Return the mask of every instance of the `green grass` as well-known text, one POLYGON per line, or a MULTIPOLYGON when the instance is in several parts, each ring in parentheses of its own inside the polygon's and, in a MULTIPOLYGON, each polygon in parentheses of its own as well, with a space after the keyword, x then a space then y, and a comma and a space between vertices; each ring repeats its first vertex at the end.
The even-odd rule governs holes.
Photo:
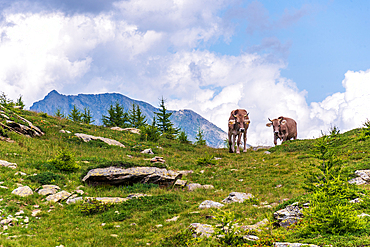
MULTIPOLYGON (((183 234, 191 223, 216 224, 215 220, 205 216, 213 215, 210 210, 199 210, 198 207, 203 200, 223 201, 232 191, 251 193, 256 197, 253 202, 285 203, 272 209, 254 207, 252 202, 236 203, 227 205, 222 209, 233 211, 239 223, 246 225, 253 224, 266 218, 271 219, 274 211, 295 201, 305 201, 306 193, 302 187, 305 179, 313 164, 320 164, 311 153, 317 140, 300 140, 290 141, 270 149, 271 154, 265 154, 263 149, 240 154, 230 154, 227 149, 217 149, 180 143, 176 140, 161 139, 156 143, 140 141, 138 135, 127 132, 114 131, 100 126, 78 124, 65 119, 60 119, 33 112, 19 110, 17 113, 26 118, 46 133, 43 137, 31 138, 12 133, 7 134, 16 143, 0 142, 0 159, 16 163, 19 167, 14 170, 0 166, 0 179, 9 189, 0 189, 0 206, 2 219, 21 210, 31 219, 27 229, 21 220, 0 235, 0 246, 77 246, 148 246, 157 246, 166 245, 162 239, 188 238, 188 234, 183 234), (90 187, 82 183, 81 179, 89 169, 111 165, 130 166, 153 166, 148 159, 152 156, 139 152, 150 147, 156 155, 164 158, 167 162, 162 167, 174 170, 193 170, 193 173, 182 178, 195 183, 214 185, 215 189, 191 192, 178 188, 160 188, 154 185, 114 186, 100 186, 90 187), (134 199, 112 207, 102 213, 87 216, 79 211, 79 205, 47 204, 43 201, 44 197, 37 194, 21 199, 10 192, 17 187, 17 183, 30 186, 34 190, 42 185, 50 182, 70 192, 83 185, 82 189, 87 196, 106 196, 125 197, 132 193, 145 193, 153 196, 134 199), (47 161, 56 157, 62 149, 73 153, 80 169, 74 172, 64 172, 53 168, 47 161), (99 141, 85 143, 74 136, 74 133, 83 133, 115 139, 125 145, 126 148, 109 146, 99 141), (211 156, 222 158, 213 164, 198 161, 211 156), (31 213, 37 203, 42 210, 39 218, 32 217, 31 213), (180 216, 176 222, 165 222, 175 216, 180 216), (14 175, 17 171, 25 172, 28 176, 14 175), (60 129, 69 130, 71 134, 60 133, 60 129), (8 239, 9 235, 19 237, 8 239)), ((335 154, 341 158, 345 174, 352 175, 356 169, 370 169, 370 137, 359 141, 360 129, 355 129, 332 138, 335 154)), ((294 232, 278 228, 267 232, 257 233, 261 238, 294 242, 320 244, 331 244, 335 246, 359 246, 370 244, 368 234, 358 234, 335 236, 314 234, 302 237, 294 232)), ((363 212, 370 213, 369 207, 370 203, 368 199, 357 208, 363 212)), ((217 246, 218 242, 209 238, 197 246, 217 246)), ((370 186, 362 186, 365 194, 370 186)))

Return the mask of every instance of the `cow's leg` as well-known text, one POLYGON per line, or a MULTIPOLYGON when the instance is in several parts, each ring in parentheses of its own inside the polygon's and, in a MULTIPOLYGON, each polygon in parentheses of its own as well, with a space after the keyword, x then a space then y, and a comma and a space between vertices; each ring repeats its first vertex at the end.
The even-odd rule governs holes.
POLYGON ((233 135, 229 133, 228 136, 229 149, 229 153, 233 153, 234 151, 234 144, 233 135))
POLYGON ((276 147, 277 143, 277 137, 278 136, 274 135, 274 144, 276 147))
POLYGON ((237 148, 236 153, 240 154, 238 153, 240 153, 239 145, 240 147, 241 139, 241 134, 240 132, 237 136, 237 148))
POLYGON ((247 137, 247 133, 245 132, 243 133, 244 141, 244 147, 243 152, 247 152, 246 145, 247 137))

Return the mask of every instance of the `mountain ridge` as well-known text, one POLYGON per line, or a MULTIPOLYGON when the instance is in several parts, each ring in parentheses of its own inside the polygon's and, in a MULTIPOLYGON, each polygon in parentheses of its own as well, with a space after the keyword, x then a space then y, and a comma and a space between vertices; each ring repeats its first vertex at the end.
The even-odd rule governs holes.
MULTIPOLYGON (((116 101, 123 106, 125 112, 132 108, 132 104, 135 104, 139 106, 144 116, 146 116, 148 123, 152 123, 154 112, 158 112, 158 108, 144 101, 136 100, 130 98, 122 94, 118 93, 89 94, 67 95, 61 94, 55 90, 51 90, 42 100, 33 103, 29 110, 46 113, 50 115, 55 115, 56 109, 60 109, 61 113, 67 116, 74 106, 81 111, 85 108, 89 108, 92 114, 93 124, 102 125, 102 115, 108 115, 107 111, 112 103, 113 105, 116 101)), ((194 142, 199 128, 203 131, 204 137, 207 142, 207 145, 215 148, 224 147, 224 141, 227 137, 227 135, 224 131, 195 112, 189 109, 177 110, 179 111, 169 110, 167 111, 172 113, 171 120, 176 128, 180 128, 186 132, 190 141, 194 142)))

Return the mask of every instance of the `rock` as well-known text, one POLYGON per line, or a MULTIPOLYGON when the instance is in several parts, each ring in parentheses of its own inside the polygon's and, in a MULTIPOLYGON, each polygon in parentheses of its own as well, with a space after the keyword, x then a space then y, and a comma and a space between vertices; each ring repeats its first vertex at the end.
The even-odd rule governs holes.
POLYGON ((41 189, 38 190, 38 194, 46 196, 48 195, 52 195, 56 193, 57 193, 58 189, 59 191, 60 189, 61 188, 55 185, 43 185, 41 189))
POLYGON ((247 235, 243 236, 243 239, 250 241, 255 241, 259 240, 259 237, 252 235, 247 235))
POLYGON ((46 197, 46 200, 50 202, 59 202, 64 200, 71 196, 71 193, 70 193, 66 191, 62 191, 55 194, 51 195, 50 195, 46 197))
POLYGON ((7 218, 9 219, 4 219, 0 221, 0 225, 5 225, 11 223, 13 220, 13 218, 7 218))
POLYGON ((17 175, 26 176, 27 174, 23 172, 17 172, 13 175, 17 175))
POLYGON ((126 199, 130 199, 142 197, 148 196, 152 196, 150 195, 138 193, 133 193, 135 194, 131 194, 126 197, 126 199))
POLYGON ((121 143, 115 140, 107 138, 102 137, 98 137, 90 135, 79 133, 75 133, 75 136, 82 139, 85 142, 89 142, 91 140, 100 140, 108 144, 109 145, 113 145, 125 148, 125 146, 121 143))
POLYGON ((68 198, 66 202, 68 204, 73 204, 79 202, 77 201, 81 201, 84 199, 81 197, 76 197, 72 198, 68 198))
POLYGON ((165 159, 164 161, 163 157, 160 157, 156 156, 149 161, 153 163, 158 163, 156 162, 161 163, 165 163, 165 159))
POLYGON ((134 128, 125 128, 115 127, 111 127, 112 130, 123 131, 128 131, 135 134, 140 134, 140 129, 134 128))
POLYGON ((228 195, 229 196, 222 201, 222 202, 226 203, 230 203, 237 202, 241 203, 248 199, 253 198, 253 195, 249 193, 248 194, 239 192, 232 192, 228 195))
POLYGON ((41 209, 36 209, 32 211, 32 216, 34 217, 38 215, 41 211, 41 209))
POLYGON ((200 188, 207 189, 214 189, 214 186, 212 185, 202 185, 202 187, 200 188))
POLYGON ((71 132, 67 130, 61 130, 58 132, 62 133, 66 133, 70 134, 71 132))
POLYGON ((127 198, 115 197, 86 197, 88 198, 84 198, 88 201, 92 199, 94 199, 101 202, 106 203, 120 203, 128 200, 127 198))
POLYGON ((257 224, 251 225, 241 226, 241 230, 242 228, 245 232, 246 230, 253 231, 259 231, 260 233, 261 229, 260 228, 265 226, 269 222, 266 218, 261 221, 256 223, 257 224))
POLYGON ((370 181, 370 170, 358 170, 354 172, 356 173, 355 174, 359 177, 360 177, 364 180, 368 182, 370 181))
POLYGON ((149 154, 154 155, 153 151, 151 150, 153 149, 148 148, 150 149, 146 149, 141 152, 141 153, 145 154, 149 154))
POLYGON ((17 168, 17 164, 16 163, 12 163, 2 160, 0 160, 0 165, 6 167, 10 168, 15 169, 17 168))
POLYGON ((365 213, 363 213, 361 214, 356 216, 361 218, 362 217, 370 217, 370 215, 365 213))
POLYGON ((349 201, 349 203, 359 203, 363 201, 361 198, 356 198, 354 199, 349 201))
POLYGON ((187 174, 192 174, 193 172, 193 170, 181 170, 183 171, 178 171, 178 173, 180 173, 184 176, 189 175, 187 174))
POLYGON ((267 151, 266 151, 263 153, 268 155, 272 153, 268 151, 267 151))
POLYGON ((274 247, 304 247, 302 246, 309 247, 320 247, 320 246, 312 244, 308 244, 294 243, 288 243, 280 242, 276 242, 275 244, 274 242, 274 247))
POLYGON ((205 200, 207 201, 203 201, 200 205, 199 207, 200 209, 211 208, 220 208, 224 206, 224 204, 223 204, 209 200, 205 200))
POLYGON ((170 219, 167 219, 166 222, 173 222, 177 221, 177 220, 179 217, 180 216, 176 216, 170 219))
POLYGON ((280 226, 285 227, 295 223, 300 220, 303 215, 298 206, 292 205, 290 205, 283 209, 277 211, 273 214, 275 219, 277 219, 280 226))
POLYGON ((183 188, 184 187, 187 185, 187 181, 186 180, 182 180, 178 179, 178 181, 177 179, 174 185, 174 186, 183 188))
POLYGON ((197 189, 202 188, 202 185, 198 183, 191 183, 186 185, 188 189, 188 191, 193 191, 197 189))
POLYGON ((12 191, 12 195, 13 194, 23 197, 28 196, 33 194, 33 193, 32 189, 28 186, 22 186, 24 187, 19 187, 16 189, 12 191))
POLYGON ((189 225, 191 226, 190 227, 193 232, 193 233, 195 236, 196 237, 210 237, 214 232, 214 230, 212 226, 210 225, 197 223, 193 223, 189 225))
POLYGON ((360 185, 368 183, 360 177, 355 177, 357 178, 354 178, 348 181, 348 183, 353 184, 360 185))
POLYGON ((112 167, 106 168, 99 168, 90 170, 87 174, 81 181, 91 184, 109 184, 116 185, 123 184, 146 183, 151 183, 168 186, 173 184, 176 180, 181 178, 182 174, 169 170, 163 168, 151 167, 133 167, 125 169, 126 168, 112 167))

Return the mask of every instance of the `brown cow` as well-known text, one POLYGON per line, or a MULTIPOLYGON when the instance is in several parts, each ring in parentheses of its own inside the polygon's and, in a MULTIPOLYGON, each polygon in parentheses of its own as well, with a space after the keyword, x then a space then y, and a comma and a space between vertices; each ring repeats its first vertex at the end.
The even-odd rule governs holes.
POLYGON ((246 152, 247 129, 248 129, 250 122, 247 111, 243 109, 237 109, 232 111, 229 118, 228 127, 228 133, 229 151, 230 153, 234 153, 234 148, 236 137, 238 137, 237 144, 237 148, 236 153, 240 153, 239 146, 241 142, 241 137, 243 134, 244 146, 243 152, 246 152))
POLYGON ((296 121, 290 118, 289 118, 281 116, 277 119, 272 119, 274 120, 267 119, 271 122, 266 124, 266 126, 269 127, 273 126, 274 138, 274 144, 277 145, 277 139, 282 140, 282 142, 289 140, 293 138, 295 140, 297 137, 297 125, 296 121))

